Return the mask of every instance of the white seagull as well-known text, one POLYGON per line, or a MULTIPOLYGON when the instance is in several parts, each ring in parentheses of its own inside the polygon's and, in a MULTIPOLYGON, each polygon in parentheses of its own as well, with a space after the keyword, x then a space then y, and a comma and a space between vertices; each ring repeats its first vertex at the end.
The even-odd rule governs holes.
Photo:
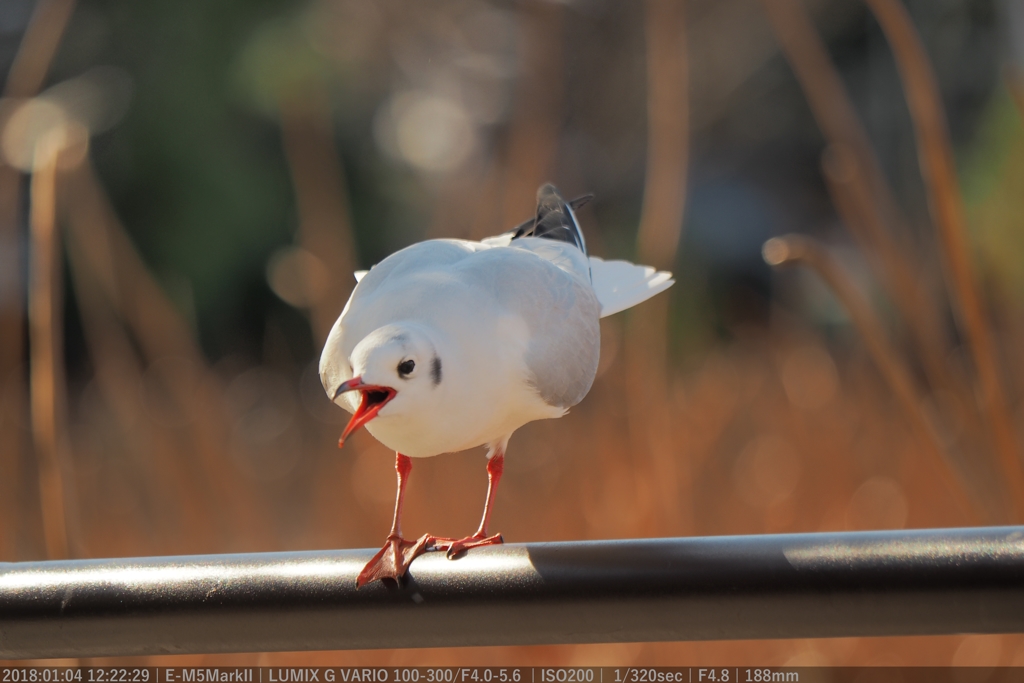
POLYGON ((590 200, 590 195, 566 202, 550 183, 539 188, 535 216, 509 232, 479 242, 439 238, 418 243, 394 253, 368 271, 356 273, 357 285, 326 341, 318 370, 329 399, 353 414, 338 443, 362 426, 396 454, 397 492, 393 524, 385 544, 356 579, 359 586, 380 579, 401 580, 414 558, 428 549, 447 550, 449 559, 470 548, 503 542, 500 534, 488 535, 487 528, 509 438, 516 429, 534 420, 560 417, 586 396, 596 375, 600 349, 599 319, 638 304, 673 285, 672 274, 622 261, 606 261, 589 256, 573 210, 590 200), (478 532, 463 539, 440 538, 427 534, 412 542, 402 538, 400 526, 405 487, 413 459, 482 446, 487 446, 488 491, 478 532))

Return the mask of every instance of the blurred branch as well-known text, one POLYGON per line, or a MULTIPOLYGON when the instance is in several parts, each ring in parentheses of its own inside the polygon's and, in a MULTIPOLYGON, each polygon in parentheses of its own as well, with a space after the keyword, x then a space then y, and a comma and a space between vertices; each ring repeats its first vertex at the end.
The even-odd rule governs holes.
POLYGON ((883 275, 904 318, 911 322, 911 330, 922 358, 923 369, 934 390, 945 390, 949 406, 969 430, 975 440, 985 444, 988 440, 976 406, 970 402, 970 380, 951 367, 947 360, 948 351, 941 328, 935 318, 935 310, 931 305, 901 252, 906 254, 907 249, 897 249, 896 244, 886 239, 885 226, 876 222, 881 216, 873 210, 874 204, 865 175, 860 171, 852 148, 843 143, 831 143, 822 154, 822 172, 837 212, 843 221, 859 239, 862 246, 869 255, 890 254, 884 257, 883 275), (887 240, 888 244, 880 248, 863 234, 867 225, 872 225, 870 231, 887 240))
POLYGON ((8 75, 4 90, 5 97, 22 98, 32 97, 40 90, 75 6, 75 0, 38 0, 25 33, 8 75))
POLYGON ((637 249, 639 260, 660 269, 670 269, 674 263, 683 228, 687 178, 689 122, 687 46, 684 4, 673 0, 647 0, 645 4, 647 47, 647 161, 643 202, 637 249))
MULTIPOLYGON (((22 189, 21 172, 5 164, 0 154, 0 244, 4 250, 10 250, 10 256, 5 259, 4 267, 8 269, 0 293, 0 386, 15 385, 6 392, 10 397, 5 406, 4 415, 0 416, 0 557, 11 558, 19 531, 25 527, 19 523, 19 486, 21 465, 25 451, 23 428, 26 418, 24 355, 24 275, 21 260, 23 241, 19 223, 20 204, 22 189)), ((0 122, 4 115, 0 110, 0 122)))
POLYGON ((64 485, 61 461, 63 416, 60 406, 66 391, 62 359, 62 302, 60 282, 58 234, 55 225, 57 163, 62 144, 62 131, 55 131, 37 143, 35 164, 31 185, 31 259, 29 303, 30 349, 30 383, 32 434, 39 472, 39 484, 46 552, 48 559, 66 559, 69 555, 64 485))
POLYGON ((506 143, 507 157, 504 176, 504 195, 501 207, 501 226, 512 226, 524 219, 524 207, 528 213, 534 209, 537 189, 543 182, 551 179, 562 121, 564 56, 563 9, 558 4, 533 0, 522 5, 518 73, 513 114, 506 143))
POLYGON ((983 505, 976 505, 968 495, 956 466, 943 446, 928 418, 922 410, 922 399, 908 371, 888 341, 882 325, 839 264, 823 247, 810 238, 798 235, 788 235, 768 240, 764 245, 763 254, 766 262, 773 266, 801 263, 815 271, 829 287, 844 307, 864 341, 868 351, 911 423, 912 427, 925 447, 939 475, 955 502, 974 524, 979 520, 978 509, 986 509, 983 505))
MULTIPOLYGON (((18 525, 16 521, 18 496, 13 488, 19 480, 19 463, 24 450, 22 427, 26 417, 24 363, 24 275, 20 258, 23 242, 19 217, 21 210, 22 176, 18 170, 8 165, 0 154, 0 242, 15 255, 4 266, 10 269, 6 277, 8 291, 0 295, 0 381, 16 384, 4 419, 0 421, 0 498, 0 529, 8 528, 6 533, 0 533, 0 553, 9 553, 6 543, 13 543, 18 525)), ((7 76, 0 105, 0 131, 17 99, 34 96, 41 87, 75 5, 75 0, 39 0, 36 6, 7 76)))
POLYGON ((840 76, 822 40, 801 0, 762 0, 762 4, 777 36, 784 53, 800 84, 814 116, 829 145, 823 157, 823 170, 839 214, 869 257, 877 258, 886 287, 910 328, 921 354, 925 369, 935 386, 949 389, 956 394, 963 393, 950 375, 946 360, 947 346, 934 302, 930 300, 924 288, 921 265, 903 243, 902 236, 893 234, 893 227, 899 223, 897 204, 867 135, 858 117, 840 76))
POLYGON ((1007 400, 1002 386, 994 339, 973 269, 970 246, 967 239, 963 204, 944 112, 935 76, 923 45, 906 9, 898 0, 866 0, 888 39, 898 67, 914 127, 921 171, 928 194, 932 216, 938 229, 949 287, 958 323, 967 341, 978 376, 981 411, 987 420, 998 459, 1011 494, 1014 520, 1024 519, 1024 470, 1007 400))
POLYGON ((299 217, 298 241, 302 248, 319 259, 325 266, 327 281, 311 303, 310 313, 315 343, 322 345, 355 285, 353 274, 356 267, 355 248, 344 168, 336 149, 327 95, 323 87, 310 84, 299 93, 281 103, 281 124, 284 146, 297 198, 299 217))
MULTIPOLYGON (((687 37, 684 4, 673 0, 647 0, 645 6, 647 89, 647 161, 643 202, 637 241, 638 260, 661 269, 670 269, 675 262, 683 228, 686 194, 689 124, 687 37)), ((682 483, 676 449, 669 436, 672 432, 668 393, 668 337, 669 297, 662 296, 632 312, 631 333, 627 339, 629 425, 632 438, 649 461, 650 479, 658 489, 660 522, 671 525, 669 529, 658 529, 658 533, 685 533, 692 520, 691 514, 682 519, 681 500, 690 500, 689 491, 679 491, 680 485, 690 486, 688 473, 682 483)))

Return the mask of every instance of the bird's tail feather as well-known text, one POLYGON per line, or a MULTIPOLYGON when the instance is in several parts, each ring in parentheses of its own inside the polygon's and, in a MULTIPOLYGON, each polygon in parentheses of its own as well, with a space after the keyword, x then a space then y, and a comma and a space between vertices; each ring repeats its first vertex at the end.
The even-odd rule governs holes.
POLYGON ((601 307, 600 317, 606 317, 636 305, 669 288, 674 282, 671 273, 657 270, 653 267, 638 265, 622 260, 605 261, 596 257, 589 257, 592 283, 601 307))

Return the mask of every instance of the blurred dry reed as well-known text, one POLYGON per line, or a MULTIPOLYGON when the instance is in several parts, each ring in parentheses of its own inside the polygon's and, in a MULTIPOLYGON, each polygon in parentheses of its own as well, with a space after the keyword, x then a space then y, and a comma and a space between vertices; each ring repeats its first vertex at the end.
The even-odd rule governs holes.
POLYGON ((926 466, 939 472, 948 493, 962 512, 975 524, 982 520, 979 510, 985 510, 987 521, 997 521, 999 512, 985 509, 989 501, 982 491, 974 491, 973 499, 965 490, 960 469, 945 450, 923 409, 922 397, 904 363, 888 341, 882 324, 834 257, 812 238, 798 235, 789 235, 770 239, 764 246, 764 259, 772 266, 801 263, 813 269, 828 285, 846 310, 890 389, 900 402, 907 418, 926 448, 929 459, 926 466))
MULTIPOLYGON (((15 258, 8 261, 4 266, 13 270, 8 277, 10 292, 0 309, 0 381, 7 390, 4 400, 4 415, 0 415, 0 551, 13 552, 21 512, 19 503, 23 500, 18 484, 22 480, 20 464, 25 448, 22 434, 28 411, 25 398, 24 340, 25 318, 23 304, 24 291, 20 260, 15 258)), ((37 3, 8 74, 0 104, 0 123, 4 122, 19 100, 34 96, 41 88, 75 5, 74 0, 48 0, 37 3)), ((23 240, 19 227, 22 181, 20 172, 8 164, 0 153, 0 241, 19 254, 23 240)), ((64 515, 52 512, 50 518, 64 515)))
POLYGON ((29 295, 30 383, 32 433, 39 474, 40 497, 46 552, 48 559, 67 559, 69 550, 63 465, 66 434, 64 400, 67 393, 63 367, 63 300, 59 264, 59 234, 56 228, 56 188, 59 157, 63 146, 62 131, 57 129, 36 144, 31 186, 31 211, 30 220, 32 248, 29 295))
MULTIPOLYGON (((1007 490, 991 491, 1010 511, 1010 519, 1019 520, 1024 502, 1024 473, 994 355, 995 348, 978 293, 965 232, 959 190, 952 167, 952 153, 935 83, 925 53, 904 9, 898 2, 868 2, 884 27, 902 72, 917 136, 922 168, 939 231, 941 252, 946 254, 948 281, 970 344, 983 400, 971 407, 971 383, 950 370, 948 342, 938 323, 936 307, 921 288, 922 268, 909 257, 892 195, 830 57, 801 3, 766 0, 762 2, 821 128, 830 144, 823 156, 823 170, 838 211, 863 248, 877 258, 887 290, 910 327, 933 391, 942 391, 952 398, 946 403, 968 427, 975 448, 994 448, 1007 490)), ((968 477, 973 463, 967 462, 968 477)))
MULTIPOLYGON (((682 234, 687 181, 689 124, 687 34, 684 4, 670 0, 649 0, 644 3, 647 85, 647 154, 643 201, 637 239, 637 257, 640 262, 665 270, 673 269, 682 234)), ((677 533, 686 533, 691 526, 688 486, 684 485, 686 464, 677 459, 674 444, 667 438, 670 433, 668 332, 669 296, 661 296, 633 311, 630 320, 630 334, 626 347, 629 370, 627 388, 630 433, 633 441, 646 446, 634 462, 638 476, 658 483, 654 497, 637 494, 637 507, 653 507, 648 514, 658 514, 677 533)))
POLYGON ((909 323, 929 374, 944 387, 950 384, 943 346, 945 342, 935 305, 924 290, 923 269, 907 245, 898 206, 872 147, 834 64, 802 3, 783 0, 761 0, 785 54, 797 77, 818 124, 829 143, 823 158, 823 170, 832 190, 836 207, 856 239, 868 255, 877 260, 888 290, 900 312, 909 323))
POLYGON ((76 4, 74 0, 42 0, 36 4, 19 49, 11 66, 5 86, 5 97, 25 98, 34 96, 42 86, 76 4))
POLYGON ((985 312, 972 262, 972 250, 968 243, 961 192, 956 174, 949 134, 935 76, 927 55, 905 7, 897 0, 866 0, 888 39, 898 66, 914 126, 922 175, 927 189, 932 216, 937 228, 950 296, 961 330, 967 341, 978 377, 980 409, 984 417, 1010 493, 1009 503, 1015 521, 1024 521, 1024 473, 1018 439, 1011 420, 988 314, 985 312))
MULTIPOLYGON (((99 392, 111 412, 113 430, 129 456, 120 462, 126 476, 138 489, 132 493, 150 500, 156 509, 167 508, 177 511, 175 515, 149 515, 143 505, 139 521, 153 519, 152 529, 121 529, 118 537, 144 539, 146 531, 170 538, 183 531, 173 523, 177 516, 198 548, 216 546, 215 524, 204 523, 220 517, 202 480, 191 481, 202 470, 192 462, 195 451, 190 448, 179 454, 165 420, 152 420, 139 403, 139 397, 128 388, 144 386, 146 366, 118 316, 128 306, 123 300, 136 290, 123 291, 111 237, 103 220, 97 215, 101 210, 94 195, 86 195, 89 199, 74 202, 74 211, 69 213, 69 263, 99 392)), ((91 181, 89 169, 80 169, 69 178, 68 195, 82 197, 82 186, 91 181)))
MULTIPOLYGON (((25 395, 25 369, 23 363, 24 348, 23 337, 25 311, 22 301, 24 291, 22 265, 15 259, 8 267, 12 268, 9 300, 0 310, 0 380, 3 384, 2 413, 0 417, 0 550, 9 556, 15 552, 15 541, 23 506, 18 483, 21 479, 22 461, 25 445, 22 435, 27 413, 25 395)), ((20 173, 0 160, 0 233, 6 243, 19 250, 23 242, 18 223, 21 183, 20 173)))
POLYGON ((189 327, 151 275, 117 220, 87 161, 72 171, 63 208, 74 239, 76 280, 85 285, 91 313, 107 317, 107 325, 87 324, 86 329, 94 349, 107 348, 98 358, 121 364, 118 369, 106 365, 106 372, 129 372, 134 365, 126 337, 110 322, 112 313, 129 328, 144 357, 148 376, 170 400, 162 408, 175 415, 145 425, 139 438, 149 441, 160 454, 151 461, 173 472, 170 481, 179 481, 181 494, 196 503, 195 525, 186 525, 191 539, 201 547, 210 547, 232 535, 233 529, 260 522, 264 517, 252 491, 242 487, 220 485, 233 476, 234 469, 227 458, 231 449, 229 435, 232 423, 221 380, 210 369, 189 327), (177 427, 162 435, 169 423, 177 427), (93 285, 85 283, 91 274, 93 285), (177 440, 177 447, 166 448, 177 440))

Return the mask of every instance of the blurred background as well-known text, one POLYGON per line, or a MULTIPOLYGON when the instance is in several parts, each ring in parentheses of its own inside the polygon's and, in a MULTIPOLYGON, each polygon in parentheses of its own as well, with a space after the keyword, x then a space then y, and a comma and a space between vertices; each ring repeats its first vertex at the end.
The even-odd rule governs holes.
MULTIPOLYGON (((524 426, 512 440, 491 526, 510 542, 987 525, 1024 522, 1024 126, 1024 5, 1008 0, 682 0, 438 1, 285 0, 3 0, 0 11, 0 561, 380 546, 390 524, 394 494, 393 456, 362 430, 340 452, 335 444, 348 416, 325 398, 316 370, 321 344, 355 283, 353 273, 422 238, 496 235, 532 215, 537 186, 551 180, 568 196, 596 194, 579 216, 593 254, 671 268, 678 283, 666 294, 602 322, 602 363, 591 394, 565 418, 524 426)), ((284 664, 1024 665, 1024 638, 1004 636, 526 647, 150 658, 146 662, 284 664)), ((476 527, 486 486, 483 450, 416 462, 404 518, 407 534, 466 535, 476 527)))

